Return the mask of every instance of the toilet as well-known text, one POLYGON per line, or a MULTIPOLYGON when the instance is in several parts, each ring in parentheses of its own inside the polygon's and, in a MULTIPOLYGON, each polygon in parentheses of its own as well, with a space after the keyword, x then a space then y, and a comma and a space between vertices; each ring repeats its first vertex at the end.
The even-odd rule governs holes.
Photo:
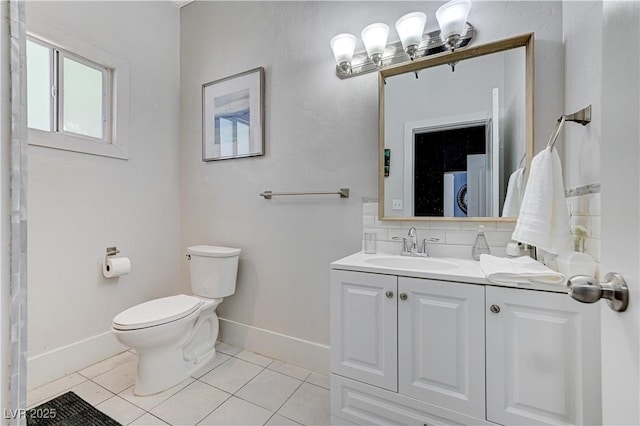
POLYGON ((136 305, 115 316, 112 325, 112 331, 118 341, 127 346, 135 349, 138 355, 138 364, 134 390, 134 394, 142 396, 161 392, 181 382, 204 365, 215 356, 215 344, 218 336, 219 324, 216 309, 224 298, 235 293, 236 281, 240 249, 215 246, 200 245, 187 248, 187 258, 189 263, 190 281, 193 296, 183 294, 156 299, 136 305))

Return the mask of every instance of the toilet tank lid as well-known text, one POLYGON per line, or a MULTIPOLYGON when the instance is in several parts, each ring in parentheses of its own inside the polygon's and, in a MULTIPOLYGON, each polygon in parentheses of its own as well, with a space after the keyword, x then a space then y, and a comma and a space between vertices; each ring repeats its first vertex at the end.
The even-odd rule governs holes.
POLYGON ((200 299, 187 295, 182 294, 178 295, 160 298, 139 304, 128 309, 115 316, 113 320, 113 327, 120 329, 134 329, 155 326, 177 320, 186 316, 197 310, 202 303, 200 299))
POLYGON ((201 245, 197 246, 192 246, 187 248, 187 253, 193 255, 205 256, 210 257, 229 257, 238 256, 242 249, 217 246, 201 245))

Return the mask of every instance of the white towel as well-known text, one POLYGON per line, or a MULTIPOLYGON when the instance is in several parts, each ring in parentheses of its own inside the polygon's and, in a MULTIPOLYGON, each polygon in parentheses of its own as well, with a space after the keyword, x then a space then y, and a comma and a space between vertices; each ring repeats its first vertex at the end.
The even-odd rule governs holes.
POLYGON ((487 279, 493 283, 502 284, 532 283, 553 284, 563 285, 566 280, 564 275, 549 268, 528 256, 524 256, 516 258, 502 258, 485 254, 480 255, 480 266, 487 279))
POLYGON ((552 254, 557 254, 571 248, 570 227, 570 221, 565 196, 561 165, 557 151, 550 148, 546 148, 532 159, 529 175, 515 229, 512 236, 513 240, 532 245, 552 254))
POLYGON ((507 191, 503 208, 502 217, 517 217, 519 213, 523 195, 524 193, 524 168, 519 168, 514 172, 512 173, 509 179, 507 187, 507 191))

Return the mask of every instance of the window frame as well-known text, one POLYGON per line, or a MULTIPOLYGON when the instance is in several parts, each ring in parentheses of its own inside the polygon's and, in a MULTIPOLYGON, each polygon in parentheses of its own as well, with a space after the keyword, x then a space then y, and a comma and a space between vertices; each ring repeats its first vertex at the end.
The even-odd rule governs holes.
MULTIPOLYGON (((51 86, 56 80, 56 71, 54 65, 54 56, 55 52, 53 47, 50 44, 32 37, 27 36, 27 42, 33 42, 40 46, 48 49, 49 56, 48 60, 49 64, 49 85, 51 86)), ((51 96, 50 92, 49 103, 49 128, 47 132, 54 132, 54 123, 56 115, 56 100, 55 96, 51 96)), ((34 130, 38 130, 45 131, 45 130, 28 127, 28 131, 34 130)), ((50 86, 49 91, 53 90, 50 86)))
POLYGON ((103 74, 103 138, 101 139, 64 130, 62 119, 64 114, 59 114, 55 109, 63 107, 64 92, 60 75, 52 75, 52 80, 58 93, 52 97, 50 131, 28 128, 29 145, 121 159, 129 160, 129 97, 130 68, 128 62, 110 53, 60 30, 55 29, 35 19, 29 21, 28 39, 52 50, 51 59, 51 73, 57 73, 54 60, 63 62, 65 57, 98 70, 106 69, 108 75, 103 74), (53 57, 58 54, 58 58, 53 57))
POLYGON ((78 137, 101 141, 105 143, 111 143, 112 136, 111 131, 111 120, 113 115, 111 98, 113 98, 112 84, 111 83, 113 71, 110 67, 98 64, 88 59, 64 50, 54 48, 54 60, 57 64, 54 74, 58 73, 57 77, 57 81, 53 80, 56 86, 55 98, 57 102, 57 132, 68 134, 78 137), (102 76, 102 95, 101 104, 102 108, 101 121, 101 128, 102 138, 98 138, 69 131, 64 129, 64 119, 65 115, 64 106, 64 99, 65 95, 64 84, 64 61, 65 57, 69 59, 100 72, 102 76))

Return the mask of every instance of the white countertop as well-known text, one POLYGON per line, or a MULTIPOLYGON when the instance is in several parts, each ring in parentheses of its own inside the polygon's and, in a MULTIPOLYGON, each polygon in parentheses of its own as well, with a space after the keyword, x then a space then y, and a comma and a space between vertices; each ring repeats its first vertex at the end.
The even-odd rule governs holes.
POLYGON ((395 257, 401 256, 386 254, 366 254, 361 251, 330 263, 331 269, 363 272, 429 279, 487 285, 564 293, 568 291, 565 285, 555 285, 525 282, 514 284, 498 284, 488 281, 480 267, 479 262, 471 259, 445 258, 434 257, 433 259, 456 264, 457 267, 449 269, 435 269, 419 268, 412 269, 375 265, 368 260, 395 257))

